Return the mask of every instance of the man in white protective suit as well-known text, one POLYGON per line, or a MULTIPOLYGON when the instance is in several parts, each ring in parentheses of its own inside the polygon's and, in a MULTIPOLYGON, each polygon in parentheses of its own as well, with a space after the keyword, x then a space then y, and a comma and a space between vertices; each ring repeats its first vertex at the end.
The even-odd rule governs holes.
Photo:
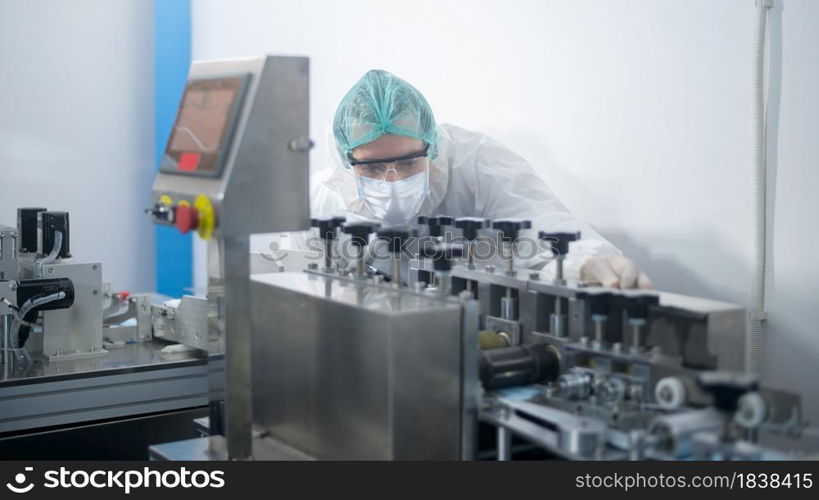
MULTIPOLYGON (((552 192, 527 161, 501 144, 485 135, 448 124, 436 124, 432 111, 422 94, 405 81, 383 70, 371 70, 353 86, 338 106, 333 121, 335 148, 332 167, 316 173, 311 180, 311 211, 313 217, 346 216, 348 220, 369 220, 391 225, 412 224, 419 215, 446 215, 452 217, 478 217, 491 220, 506 219, 530 220, 532 232, 580 232, 583 238, 570 244, 568 256, 564 262, 565 278, 619 288, 652 288, 651 283, 635 264, 589 225, 577 219, 552 192)), ((553 254, 546 248, 521 264, 548 274, 552 271, 553 254)))

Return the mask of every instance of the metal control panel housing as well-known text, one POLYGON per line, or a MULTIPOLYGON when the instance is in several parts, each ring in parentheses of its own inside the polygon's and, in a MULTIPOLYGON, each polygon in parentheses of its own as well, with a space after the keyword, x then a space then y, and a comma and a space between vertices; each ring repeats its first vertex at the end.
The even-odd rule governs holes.
MULTIPOLYGON (((203 157, 198 161, 211 162, 207 170, 199 171, 191 165, 191 159, 183 169, 179 170, 179 143, 174 147, 174 134, 182 134, 177 130, 172 131, 166 157, 176 156, 176 167, 169 159, 155 178, 153 193, 155 206, 166 207, 165 216, 155 210, 154 221, 160 224, 173 225, 173 216, 166 216, 181 206, 195 207, 199 212, 199 224, 212 224, 210 234, 218 236, 241 236, 255 233, 299 230, 309 226, 309 173, 308 102, 308 58, 298 57, 261 56, 234 60, 194 62, 191 67, 187 91, 204 95, 200 84, 217 85, 220 81, 238 83, 231 97, 226 97, 222 111, 211 115, 203 114, 204 119, 214 119, 214 141, 223 143, 207 146, 208 151, 217 149, 222 158, 210 159, 203 157)), ((192 99, 192 93, 182 97, 181 116, 186 99, 192 99)))

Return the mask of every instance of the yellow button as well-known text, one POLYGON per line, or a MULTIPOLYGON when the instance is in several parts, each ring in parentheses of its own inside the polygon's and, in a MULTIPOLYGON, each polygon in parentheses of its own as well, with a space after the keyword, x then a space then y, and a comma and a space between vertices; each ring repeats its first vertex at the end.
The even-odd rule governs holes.
POLYGON ((215 212, 213 206, 209 197, 203 194, 199 194, 194 201, 194 208, 199 212, 199 224, 197 228, 197 231, 201 238, 207 240, 212 237, 215 227, 215 212))

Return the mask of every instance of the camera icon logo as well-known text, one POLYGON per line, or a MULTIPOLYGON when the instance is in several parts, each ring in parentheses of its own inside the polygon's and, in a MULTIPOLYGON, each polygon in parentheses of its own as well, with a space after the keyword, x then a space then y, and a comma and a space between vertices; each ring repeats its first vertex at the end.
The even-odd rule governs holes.
MULTIPOLYGON (((6 485, 8 489, 15 493, 26 493, 30 491, 35 487, 34 483, 29 483, 24 485, 27 479, 25 473, 17 473, 14 478, 16 485, 11 483, 7 483, 6 485)), ((33 467, 25 467, 25 471, 29 472, 33 471, 33 467)))

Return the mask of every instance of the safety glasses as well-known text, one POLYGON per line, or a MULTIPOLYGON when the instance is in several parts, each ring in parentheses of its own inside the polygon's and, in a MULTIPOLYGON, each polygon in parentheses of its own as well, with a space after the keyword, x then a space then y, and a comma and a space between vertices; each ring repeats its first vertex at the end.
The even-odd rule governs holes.
POLYGON ((429 147, 427 144, 423 151, 386 159, 370 160, 355 160, 352 156, 352 154, 348 154, 348 161, 355 174, 364 177, 376 180, 388 180, 392 181, 405 179, 414 175, 422 172, 427 169, 429 165, 428 158, 428 151, 429 147))

